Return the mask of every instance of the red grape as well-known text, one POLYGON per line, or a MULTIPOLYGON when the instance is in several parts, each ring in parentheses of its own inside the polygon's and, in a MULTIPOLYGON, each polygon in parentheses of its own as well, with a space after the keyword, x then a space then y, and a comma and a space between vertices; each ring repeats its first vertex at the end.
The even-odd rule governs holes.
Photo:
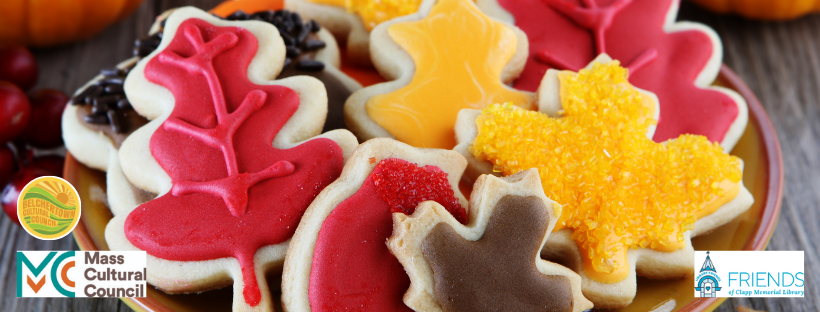
POLYGON ((31 107, 27 97, 23 91, 15 85, 5 81, 0 81, 0 144, 4 144, 16 138, 24 131, 29 122, 31 113, 31 107))
POLYGON ((6 145, 0 145, 0 185, 5 185, 9 180, 14 172, 15 168, 15 161, 16 161, 14 152, 6 145))
POLYGON ((29 182, 38 177, 51 175, 50 171, 34 166, 30 166, 24 168, 17 173, 7 185, 0 196, 0 203, 3 207, 3 209, 9 218, 18 225, 21 225, 17 214, 17 201, 20 193, 29 182))
POLYGON ((61 130, 61 126, 62 114, 70 98, 58 90, 52 89, 41 89, 32 93, 29 99, 31 104, 31 120, 23 135, 24 140, 30 145, 37 148, 53 148, 63 145, 61 130))
POLYGON ((38 76, 38 68, 36 60, 29 50, 22 46, 13 45, 0 47, 0 80, 4 80, 9 81, 25 91, 33 87, 36 83, 38 76))

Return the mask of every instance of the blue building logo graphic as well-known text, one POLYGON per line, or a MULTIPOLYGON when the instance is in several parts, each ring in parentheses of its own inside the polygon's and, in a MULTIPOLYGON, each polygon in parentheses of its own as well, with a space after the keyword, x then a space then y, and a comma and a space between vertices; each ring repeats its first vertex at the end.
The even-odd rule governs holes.
POLYGON ((715 268, 709 255, 709 253, 707 250, 707 255, 705 260, 699 273, 696 279, 698 286, 694 289, 699 292, 699 297, 716 297, 716 292, 722 289, 720 288, 718 282, 720 279, 718 278, 715 268))

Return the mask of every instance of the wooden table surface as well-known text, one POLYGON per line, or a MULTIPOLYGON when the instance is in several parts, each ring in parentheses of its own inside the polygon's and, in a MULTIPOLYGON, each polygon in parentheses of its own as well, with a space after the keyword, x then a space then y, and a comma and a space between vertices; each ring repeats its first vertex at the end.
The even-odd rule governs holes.
MULTIPOLYGON (((697 21, 707 24, 716 30, 723 40, 725 62, 745 81, 758 97, 772 120, 780 141, 785 169, 785 187, 781 213, 776 229, 768 246, 769 250, 805 250, 806 297, 785 299, 763 298, 729 299, 715 311, 737 311, 740 306, 767 311, 817 311, 820 306, 820 279, 813 279, 820 274, 820 198, 820 15, 805 17, 794 21, 777 23, 749 21, 738 17, 714 15, 684 1, 679 19, 697 21)), ((146 34, 155 16, 167 9, 187 5, 210 9, 222 0, 146 0, 133 15, 89 40, 61 47, 34 51, 40 66, 40 76, 37 88, 56 88, 70 95, 103 68, 107 68, 131 56, 134 39, 146 34)), ((63 250, 78 249, 72 236, 54 241, 43 241, 34 238, 5 218, 0 218, 0 240, 5 246, 0 253, 0 311, 131 311, 128 307, 118 299, 16 298, 16 275, 15 250, 63 250)))

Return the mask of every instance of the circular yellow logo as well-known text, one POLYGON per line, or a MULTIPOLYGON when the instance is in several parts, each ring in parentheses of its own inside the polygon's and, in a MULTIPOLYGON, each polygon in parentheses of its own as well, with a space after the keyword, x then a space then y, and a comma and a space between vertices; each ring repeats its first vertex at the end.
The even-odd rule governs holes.
POLYGON ((67 235, 75 228, 79 220, 81 212, 80 200, 76 190, 73 186, 62 178, 51 176, 37 177, 27 184, 18 197, 17 213, 23 227, 32 236, 45 240, 54 240, 59 239, 67 235))

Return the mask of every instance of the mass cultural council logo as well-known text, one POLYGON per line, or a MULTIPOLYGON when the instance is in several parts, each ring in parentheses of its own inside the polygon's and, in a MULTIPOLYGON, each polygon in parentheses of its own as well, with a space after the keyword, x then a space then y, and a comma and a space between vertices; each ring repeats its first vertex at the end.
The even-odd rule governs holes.
POLYGON ((710 251, 706 251, 706 258, 696 278, 697 285, 695 288, 697 297, 716 297, 716 292, 722 290, 719 286, 719 278, 713 263, 709 255, 710 251))
POLYGON ((74 286, 75 288, 75 279, 69 278, 69 271, 75 267, 75 251, 69 251, 61 252, 53 251, 17 251, 17 297, 75 297, 74 286))
POLYGON ((694 292, 694 297, 804 297, 805 276, 804 271, 804 251, 695 251, 694 264, 695 271, 694 292), (720 266, 721 270, 716 270, 715 261, 720 266))
POLYGON ((17 251, 16 257, 17 269, 17 297, 145 297, 146 289, 146 251, 17 251))
POLYGON ((45 240, 53 240, 62 238, 71 232, 76 226, 79 220, 81 212, 80 200, 76 190, 71 184, 59 177, 46 176, 37 178, 27 184, 18 197, 17 214, 23 228, 34 237, 45 240))

